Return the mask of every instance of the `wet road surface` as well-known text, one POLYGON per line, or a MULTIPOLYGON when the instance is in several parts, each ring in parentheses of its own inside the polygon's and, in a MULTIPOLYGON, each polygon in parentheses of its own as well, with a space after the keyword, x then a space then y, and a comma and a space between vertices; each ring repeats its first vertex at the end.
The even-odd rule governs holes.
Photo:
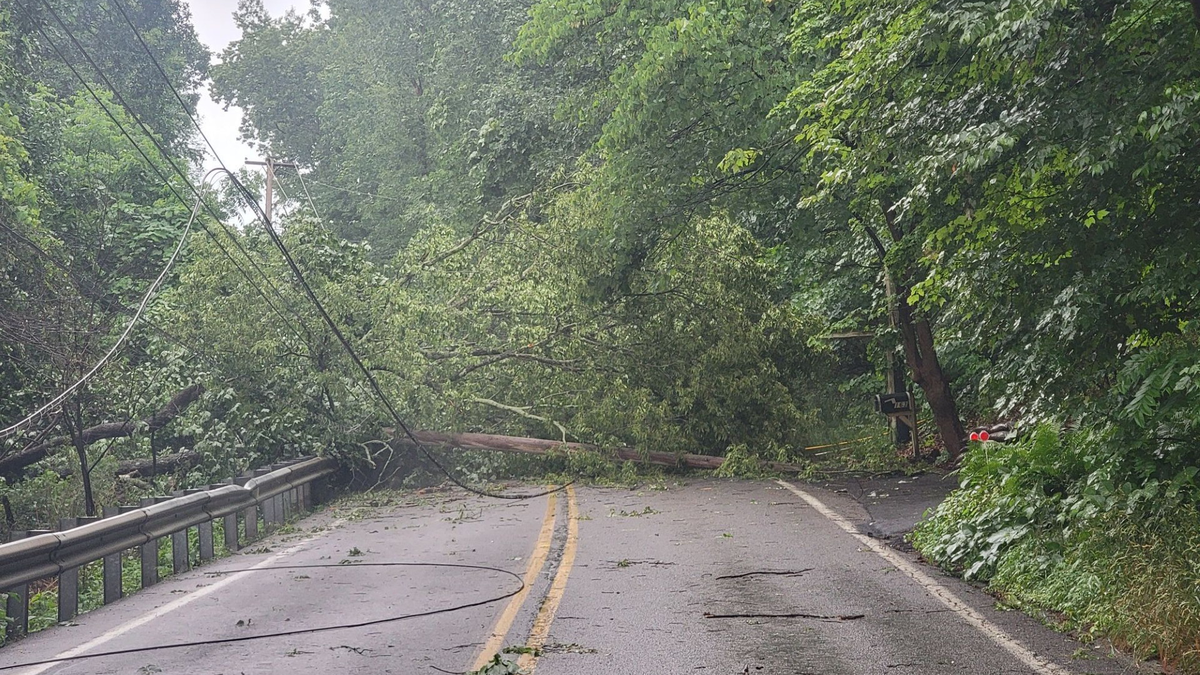
POLYGON ((214 645, 130 653, 0 673, 103 674, 423 673, 468 673, 507 647, 504 658, 538 675, 826 675, 992 673, 1128 673, 1153 671, 1095 645, 1085 647, 1017 612, 997 610, 994 598, 881 543, 911 522, 940 487, 896 477, 856 489, 767 481, 699 481, 637 489, 583 487, 530 501, 502 502, 454 493, 355 498, 307 518, 238 554, 178 577, 0 650, 0 666, 71 655, 192 641, 223 640, 355 623, 373 625, 214 645), (393 621, 389 618, 484 602, 464 610, 393 621), (513 573, 464 567, 392 565, 412 562, 493 567, 513 573), (527 590, 509 598, 486 602, 520 588, 523 578, 527 590))

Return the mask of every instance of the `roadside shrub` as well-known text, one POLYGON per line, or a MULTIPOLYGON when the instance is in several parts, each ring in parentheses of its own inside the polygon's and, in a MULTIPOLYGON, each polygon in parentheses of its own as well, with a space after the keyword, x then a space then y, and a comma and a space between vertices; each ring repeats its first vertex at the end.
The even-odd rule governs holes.
POLYGON ((1086 635, 1105 634, 1142 657, 1156 657, 1184 672, 1200 673, 1200 514, 1191 481, 1196 472, 1166 459, 1154 467, 1130 452, 1120 428, 1089 429, 1065 434, 1045 425, 1018 444, 985 444, 969 452, 960 471, 961 486, 914 531, 913 544, 928 559, 962 576, 985 581, 1006 602, 1027 611, 1055 617, 1053 623, 1086 635))

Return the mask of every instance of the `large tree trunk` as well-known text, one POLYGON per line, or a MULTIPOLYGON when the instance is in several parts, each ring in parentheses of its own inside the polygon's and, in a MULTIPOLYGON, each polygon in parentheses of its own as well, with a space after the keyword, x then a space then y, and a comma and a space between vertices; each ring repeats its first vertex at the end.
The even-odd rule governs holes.
MULTIPOLYGON (((199 463, 202 459, 200 454, 193 450, 183 450, 175 453, 154 458, 147 458, 119 461, 112 475, 135 478, 142 478, 171 473, 175 471, 189 468, 199 463)), ((75 469, 71 466, 64 466, 58 470, 58 475, 64 478, 74 475, 75 469)), ((26 478, 34 477, 27 473, 26 478)))
MULTIPOLYGON (((541 439, 476 433, 466 433, 452 434, 418 431, 413 434, 422 445, 448 448, 475 449, 527 454, 545 455, 553 451, 575 452, 584 451, 596 452, 616 459, 669 466, 711 469, 718 469, 724 462, 724 458, 715 456, 658 452, 645 452, 630 448, 605 449, 591 444, 555 441, 541 439)), ((769 470, 783 472, 801 472, 805 467, 778 462, 764 462, 763 466, 769 470)), ((403 444, 412 444, 406 436, 399 436, 395 442, 403 444)))
MULTIPOLYGON (((880 254, 892 323, 901 332, 905 355, 914 383, 921 388, 929 403, 940 438, 952 460, 957 460, 964 448, 966 435, 958 413, 954 397, 937 355, 932 331, 927 317, 917 315, 908 301, 912 289, 893 275, 893 270, 888 268, 887 252, 877 236, 868 227, 868 232, 880 254)), ((892 204, 884 202, 882 206, 884 220, 892 241, 898 244, 908 234, 896 220, 892 204)))
POLYGON ((77 451, 80 444, 85 448, 93 443, 105 439, 127 437, 140 430, 150 432, 163 428, 200 397, 205 390, 201 384, 193 384, 175 394, 169 402, 151 416, 137 421, 113 422, 96 425, 85 429, 75 434, 53 438, 0 460, 0 475, 11 480, 20 476, 24 468, 45 458, 55 449, 72 443, 76 445, 77 451))
POLYGON ((931 328, 926 318, 916 316, 907 301, 908 289, 901 287, 899 296, 894 300, 897 311, 897 325, 903 338, 904 350, 914 383, 922 389, 933 413, 935 425, 941 440, 952 460, 957 460, 964 448, 966 434, 959 415, 954 397, 937 355, 931 328))

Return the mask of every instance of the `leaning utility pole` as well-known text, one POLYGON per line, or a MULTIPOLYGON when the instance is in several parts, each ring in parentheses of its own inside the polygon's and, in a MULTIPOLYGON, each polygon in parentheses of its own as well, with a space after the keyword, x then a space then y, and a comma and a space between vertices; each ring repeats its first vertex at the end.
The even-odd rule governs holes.
POLYGON ((280 162, 268 156, 264 161, 246 161, 246 165, 251 166, 264 166, 266 169, 266 178, 264 206, 264 211, 268 220, 273 223, 274 220, 272 216, 273 204, 273 190, 275 174, 274 171, 276 167, 285 168, 296 168, 296 164, 292 162, 280 162))

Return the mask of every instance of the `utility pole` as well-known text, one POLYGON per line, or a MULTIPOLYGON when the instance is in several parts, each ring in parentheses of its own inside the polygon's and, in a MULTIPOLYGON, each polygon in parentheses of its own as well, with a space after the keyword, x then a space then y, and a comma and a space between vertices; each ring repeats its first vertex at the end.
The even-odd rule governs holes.
POLYGON ((282 162, 268 156, 264 161, 246 161, 246 165, 251 166, 264 166, 266 170, 265 198, 264 211, 268 220, 274 224, 273 213, 273 192, 275 173, 275 168, 296 168, 297 165, 293 162, 282 162))

